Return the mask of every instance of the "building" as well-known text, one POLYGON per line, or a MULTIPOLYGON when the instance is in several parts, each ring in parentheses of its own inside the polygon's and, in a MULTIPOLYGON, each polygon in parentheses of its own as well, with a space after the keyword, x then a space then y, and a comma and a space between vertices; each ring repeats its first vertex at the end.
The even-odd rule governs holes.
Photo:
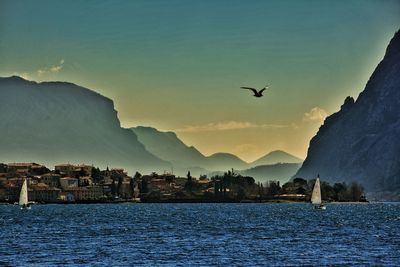
POLYGON ((40 181, 46 184, 51 187, 60 187, 60 181, 61 175, 53 173, 48 173, 41 176, 40 177, 40 181))
POLYGON ((8 166, 7 171, 10 173, 15 173, 23 175, 27 175, 30 173, 39 173, 45 169, 47 169, 45 167, 39 164, 35 163, 9 163, 8 166))
POLYGON ((92 171, 93 167, 92 165, 87 165, 81 164, 83 165, 77 165, 76 171, 80 172, 78 173, 83 173, 84 175, 82 176, 90 176, 92 175, 92 171))
POLYGON ((92 178, 88 176, 84 176, 86 177, 79 177, 79 186, 89 186, 93 184, 92 178))
MULTIPOLYGON (((8 178, 7 181, 7 187, 11 187, 15 186, 21 188, 22 184, 23 184, 24 178, 16 177, 11 177, 13 178, 8 178)), ((28 185, 29 183, 29 178, 28 180, 28 185)))
POLYGON ((118 174, 123 176, 127 176, 127 172, 124 172, 126 171, 122 168, 115 168, 111 169, 111 174, 118 174))
POLYGON ((70 177, 64 177, 59 179, 61 188, 64 190, 65 190, 78 187, 79 183, 79 179, 70 177))
POLYGON ((83 165, 85 164, 79 165, 68 164, 70 163, 66 164, 55 165, 55 171, 62 175, 71 176, 71 177, 82 176, 91 176, 92 174, 92 170, 93 166, 89 165, 83 165))
POLYGON ((39 202, 54 203, 58 201, 58 197, 61 190, 57 188, 56 188, 38 186, 31 189, 28 189, 28 200, 31 201, 39 202))
POLYGON ((8 202, 18 202, 19 198, 19 196, 21 188, 20 186, 7 186, 4 192, 4 200, 8 202))
POLYGON ((55 166, 55 171, 62 175, 73 176, 74 176, 75 172, 76 166, 71 164, 60 164, 55 166))
POLYGON ((0 173, 7 173, 8 171, 8 165, 6 164, 0 163, 0 173))
POLYGON ((82 187, 72 188, 68 190, 64 191, 73 195, 76 202, 77 201, 92 201, 100 199, 103 197, 103 188, 99 186, 89 186, 87 187, 82 187))
POLYGON ((64 202, 75 202, 75 200, 74 195, 69 192, 60 192, 58 198, 59 201, 64 202))

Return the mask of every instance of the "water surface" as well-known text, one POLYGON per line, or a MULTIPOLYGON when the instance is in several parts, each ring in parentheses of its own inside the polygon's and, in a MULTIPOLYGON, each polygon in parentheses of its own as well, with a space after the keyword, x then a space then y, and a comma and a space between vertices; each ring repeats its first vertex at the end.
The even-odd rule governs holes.
POLYGON ((37 205, 27 212, 22 211, 15 205, 0 205, 0 265, 22 266, 53 265, 92 265, 96 266, 157 265, 241 265, 325 265, 329 264, 376 265, 400 265, 400 203, 378 203, 374 204, 330 204, 326 211, 313 210, 309 204, 106 204, 76 205, 37 205))

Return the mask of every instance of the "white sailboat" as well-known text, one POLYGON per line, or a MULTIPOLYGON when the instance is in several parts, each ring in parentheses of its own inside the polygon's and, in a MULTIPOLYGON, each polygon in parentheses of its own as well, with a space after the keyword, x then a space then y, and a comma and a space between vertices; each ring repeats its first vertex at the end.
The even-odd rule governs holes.
POLYGON ((30 209, 30 203, 28 201, 28 194, 27 181, 28 180, 24 179, 23 185, 22 185, 19 198, 19 202, 18 204, 20 205, 21 209, 30 209))
POLYGON ((326 208, 326 206, 322 204, 321 192, 319 174, 316 179, 316 181, 313 189, 311 198, 311 202, 314 206, 315 209, 320 209, 325 210, 326 208))

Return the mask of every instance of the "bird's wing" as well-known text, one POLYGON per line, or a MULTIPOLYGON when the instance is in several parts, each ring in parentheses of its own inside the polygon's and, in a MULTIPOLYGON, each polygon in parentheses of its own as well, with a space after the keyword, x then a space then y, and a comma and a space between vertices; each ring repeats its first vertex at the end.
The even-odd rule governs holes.
POLYGON ((252 91, 256 94, 257 92, 257 90, 253 88, 247 87, 241 87, 239 88, 251 90, 252 91))
POLYGON ((260 94, 265 90, 268 88, 266 87, 262 89, 259 91, 260 94))

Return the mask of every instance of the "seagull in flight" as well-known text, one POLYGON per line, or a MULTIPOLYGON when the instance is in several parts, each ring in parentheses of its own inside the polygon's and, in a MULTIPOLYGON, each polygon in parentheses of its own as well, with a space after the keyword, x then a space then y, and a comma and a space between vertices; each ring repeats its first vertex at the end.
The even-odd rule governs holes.
POLYGON ((263 94, 262 94, 264 90, 265 90, 270 87, 267 85, 265 87, 258 91, 257 90, 257 89, 249 87, 239 87, 242 89, 246 89, 250 90, 254 93, 253 97, 254 96, 258 98, 263 96, 263 94))

